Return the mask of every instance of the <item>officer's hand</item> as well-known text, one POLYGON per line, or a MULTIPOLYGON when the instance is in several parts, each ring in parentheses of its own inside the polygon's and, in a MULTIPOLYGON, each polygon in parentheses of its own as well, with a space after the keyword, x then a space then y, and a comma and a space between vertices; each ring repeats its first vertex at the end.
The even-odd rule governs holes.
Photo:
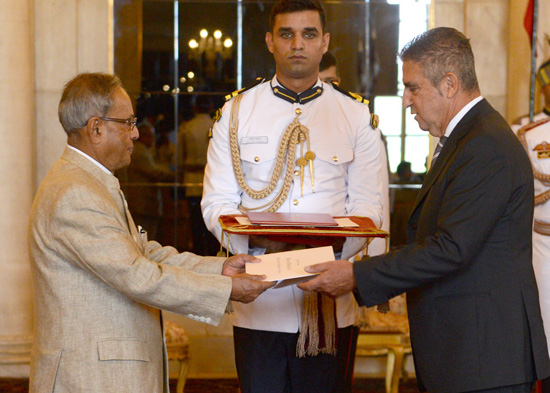
POLYGON ((356 284, 353 272, 353 264, 346 260, 337 260, 339 261, 334 261, 317 264, 305 267, 305 270, 310 273, 320 273, 318 276, 308 281, 298 284, 298 287, 303 290, 315 291, 334 297, 342 295, 355 289, 356 284))
POLYGON ((262 281, 266 277, 262 275, 257 275, 239 274, 231 277, 232 281, 232 288, 230 300, 246 303, 250 303, 266 290, 276 284, 276 282, 262 281))
POLYGON ((260 259, 249 255, 243 254, 239 254, 234 256, 227 258, 223 266, 222 270, 222 274, 226 276, 233 276, 239 274, 245 273, 245 263, 255 263, 260 262, 260 259))
POLYGON ((334 252, 342 252, 344 243, 345 243, 346 239, 345 237, 335 237, 332 245, 334 252))
POLYGON ((263 236, 251 235, 249 238, 249 247, 253 247, 264 248, 266 249, 266 253, 273 253, 287 251, 290 249, 288 243, 280 242, 269 239, 263 236))

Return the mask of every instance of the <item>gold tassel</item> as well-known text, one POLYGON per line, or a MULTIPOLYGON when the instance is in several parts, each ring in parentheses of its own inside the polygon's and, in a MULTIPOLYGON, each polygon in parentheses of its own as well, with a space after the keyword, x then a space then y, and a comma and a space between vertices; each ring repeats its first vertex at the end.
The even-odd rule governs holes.
POLYGON ((331 297, 325 295, 321 295, 322 307, 323 318, 325 335, 325 345, 321 352, 335 356, 337 351, 336 344, 336 308, 335 299, 331 297))
POLYGON ((301 358, 307 355, 311 356, 315 356, 321 353, 336 355, 336 325, 335 300, 328 296, 322 295, 318 296, 317 292, 308 291, 304 291, 303 297, 302 314, 302 322, 296 350, 297 356, 301 358), (319 312, 320 308, 322 315, 322 319, 324 335, 324 345, 320 346, 319 312), (321 307, 319 308, 319 299, 321 302, 321 307))

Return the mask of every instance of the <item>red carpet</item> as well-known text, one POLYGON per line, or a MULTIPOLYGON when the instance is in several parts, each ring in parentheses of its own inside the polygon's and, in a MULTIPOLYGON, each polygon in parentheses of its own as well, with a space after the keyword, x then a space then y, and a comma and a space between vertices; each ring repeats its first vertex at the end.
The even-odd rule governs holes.
MULTIPOLYGON (((185 393, 238 393, 238 382, 234 379, 189 379, 186 384, 185 389, 185 393)), ((384 380, 380 379, 355 379, 353 393, 385 393, 384 380)), ((22 379, 0 379, 0 393, 28 393, 28 380, 22 379)), ((414 379, 406 382, 401 382, 399 392, 402 393, 418 393, 414 379)), ((171 392, 175 393, 176 385, 176 380, 170 380, 171 392)))

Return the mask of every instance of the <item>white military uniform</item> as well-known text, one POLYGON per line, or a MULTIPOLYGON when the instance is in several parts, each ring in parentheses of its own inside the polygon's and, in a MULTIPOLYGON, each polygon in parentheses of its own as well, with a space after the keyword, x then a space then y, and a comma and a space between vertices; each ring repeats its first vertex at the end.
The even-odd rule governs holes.
POLYGON ((519 129, 517 133, 529 156, 534 171, 535 179, 534 183, 535 191, 534 226, 533 237, 533 264, 539 292, 541 311, 547 339, 550 348, 550 118, 547 118, 531 123, 519 129))
MULTIPOLYGON (((323 92, 311 101, 291 103, 275 95, 272 89, 281 86, 275 78, 243 92, 238 121, 238 141, 243 171, 247 184, 254 190, 264 189, 269 182, 277 156, 281 137, 296 115, 296 108, 303 110, 298 120, 309 129, 310 149, 316 156, 314 162, 314 194, 309 164, 304 169, 303 197, 301 193, 300 167, 296 166, 290 193, 278 212, 328 213, 334 216, 352 215, 369 217, 380 228, 382 219, 383 182, 383 172, 379 131, 372 128, 368 106, 338 91, 332 86, 318 80, 314 88, 323 92)), ((229 125, 233 100, 223 106, 221 117, 214 125, 212 138, 209 146, 202 204, 203 215, 208 228, 221 241, 221 230, 217 217, 226 214, 240 214, 239 205, 249 208, 263 205, 281 189, 282 179, 269 198, 261 200, 251 199, 239 186, 233 173, 229 139, 229 125)), ((294 285, 267 291, 250 304, 234 304, 233 324, 238 327, 266 331, 290 333, 297 333, 301 323, 302 291, 294 285)), ((339 329, 353 324, 356 304, 349 293, 337 299, 337 321, 339 329)), ((248 236, 233 235, 228 239, 224 236, 224 245, 233 253, 263 254, 265 249, 248 249, 248 236)), ((343 247, 342 258, 349 258, 365 246, 365 239, 349 237, 343 247)), ((301 152, 297 146, 296 157, 301 152)))

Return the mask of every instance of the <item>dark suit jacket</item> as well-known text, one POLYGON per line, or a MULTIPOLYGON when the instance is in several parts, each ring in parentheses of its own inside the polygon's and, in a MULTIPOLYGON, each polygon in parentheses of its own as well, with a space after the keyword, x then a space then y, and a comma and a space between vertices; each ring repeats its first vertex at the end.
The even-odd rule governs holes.
POLYGON ((420 389, 434 392, 463 392, 524 383, 550 375, 550 363, 540 311, 537 288, 531 261, 531 232, 533 212, 533 177, 530 164, 525 152, 505 121, 486 101, 482 100, 465 115, 450 135, 432 169, 428 172, 408 222, 408 245, 389 254, 360 261, 353 266, 360 299, 368 306, 378 304, 406 291, 414 360, 420 389))

